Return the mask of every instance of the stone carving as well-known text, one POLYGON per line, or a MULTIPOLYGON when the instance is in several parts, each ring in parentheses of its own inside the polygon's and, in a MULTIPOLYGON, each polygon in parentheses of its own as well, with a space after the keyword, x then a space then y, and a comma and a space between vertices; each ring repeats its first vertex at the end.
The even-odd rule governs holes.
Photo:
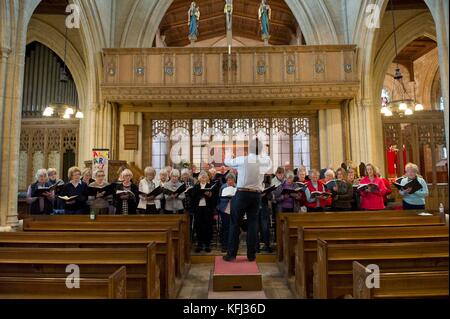
POLYGON ((258 60, 257 67, 257 72, 259 75, 263 75, 265 74, 267 70, 267 66, 265 61, 264 58, 262 58, 258 60))
POLYGON ((164 73, 169 76, 173 76, 174 74, 174 68, 172 59, 169 55, 169 57, 166 57, 164 65, 164 73))
POLYGON ((292 55, 290 56, 289 56, 287 60, 286 71, 289 74, 294 74, 296 70, 295 61, 294 57, 292 55))
POLYGON ((320 74, 324 73, 325 69, 325 66, 323 61, 319 59, 319 60, 316 61, 315 68, 315 72, 319 74, 320 74))
POLYGON ((263 98, 274 99, 298 99, 309 98, 313 99, 334 98, 352 98, 357 94, 358 84, 326 84, 328 85, 320 84, 312 86, 287 86, 275 85, 263 87, 238 87, 238 86, 218 88, 180 87, 175 88, 165 87, 111 87, 103 86, 102 91, 103 97, 111 101, 147 100, 184 101, 195 101, 208 99, 234 101, 249 100, 254 101, 256 96, 260 99, 263 98))
POLYGON ((352 71, 352 64, 345 64, 344 67, 344 71, 347 73, 351 73, 352 71))
POLYGON ((197 54, 194 58, 193 70, 193 74, 197 76, 201 76, 203 74, 203 70, 202 57, 198 55, 197 54))

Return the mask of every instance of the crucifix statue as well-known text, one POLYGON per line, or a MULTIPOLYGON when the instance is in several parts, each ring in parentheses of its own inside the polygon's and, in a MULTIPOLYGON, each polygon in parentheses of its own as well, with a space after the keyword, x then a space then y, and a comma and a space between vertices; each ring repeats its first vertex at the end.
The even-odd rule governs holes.
POLYGON ((225 13, 226 21, 226 29, 231 31, 232 29, 232 19, 233 7, 232 0, 225 0, 224 15, 225 13))
POLYGON ((225 16, 226 23, 227 41, 228 50, 228 54, 231 55, 232 35, 232 21, 233 5, 232 0, 225 0, 224 12, 225 16))

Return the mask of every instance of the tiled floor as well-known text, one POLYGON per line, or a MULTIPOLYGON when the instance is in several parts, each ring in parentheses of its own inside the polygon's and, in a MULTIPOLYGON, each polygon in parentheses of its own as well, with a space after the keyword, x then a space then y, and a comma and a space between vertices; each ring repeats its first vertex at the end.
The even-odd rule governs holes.
MULTIPOLYGON (((208 292, 210 281, 210 275, 213 265, 214 264, 192 264, 190 271, 184 283, 179 295, 178 299, 208 299, 208 292)), ((266 297, 270 299, 292 299, 293 297, 284 279, 281 275, 275 263, 258 263, 258 265, 262 274, 263 287, 266 297)))

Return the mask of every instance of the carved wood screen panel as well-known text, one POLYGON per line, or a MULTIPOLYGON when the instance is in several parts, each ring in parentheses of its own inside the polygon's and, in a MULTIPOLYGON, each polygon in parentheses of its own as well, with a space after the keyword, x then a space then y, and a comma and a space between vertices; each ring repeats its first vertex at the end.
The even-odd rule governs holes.
POLYGON ((386 170, 388 177, 402 176, 404 172, 404 165, 408 162, 413 162, 418 165, 421 173, 428 183, 434 185, 441 183, 448 183, 448 159, 446 147, 443 112, 437 111, 424 111, 420 115, 403 118, 394 117, 388 119, 384 118, 383 128, 384 138, 386 170))
POLYGON ((28 185, 34 181, 34 176, 37 169, 53 167, 57 169, 59 177, 65 179, 66 172, 62 172, 63 164, 63 155, 68 151, 72 151, 75 155, 75 163, 77 162, 78 152, 78 144, 79 134, 78 121, 59 121, 55 120, 51 121, 41 120, 39 121, 23 120, 22 123, 20 143, 19 170, 19 191, 26 191, 28 185))

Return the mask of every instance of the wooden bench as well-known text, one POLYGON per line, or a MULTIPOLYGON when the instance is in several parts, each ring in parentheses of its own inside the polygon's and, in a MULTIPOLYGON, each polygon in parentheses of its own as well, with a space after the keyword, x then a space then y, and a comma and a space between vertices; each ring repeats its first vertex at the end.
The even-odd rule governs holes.
POLYGON ((313 294, 315 299, 338 298, 351 295, 353 292, 353 282, 352 277, 353 261, 357 261, 365 264, 374 264, 378 266, 381 272, 411 272, 434 271, 447 271, 448 267, 449 245, 449 241, 426 242, 386 243, 354 244, 330 244, 318 238, 317 243, 317 261, 314 267, 313 294))
POLYGON ((163 298, 175 298, 180 288, 175 281, 175 260, 171 229, 163 232, 81 232, 16 232, 4 233, 0 238, 0 247, 41 247, 46 248, 53 247, 57 248, 61 247, 76 248, 144 248, 151 242, 156 243, 156 259, 160 272, 160 293, 163 298))
MULTIPOLYGON (((382 210, 380 211, 360 211, 338 212, 329 212, 307 213, 278 213, 276 217, 277 218, 276 225, 277 258, 278 261, 282 261, 284 250, 283 243, 284 233, 283 235, 285 220, 291 223, 308 220, 309 221, 327 219, 331 217, 335 220, 350 220, 356 217, 362 218, 376 216, 383 214, 383 216, 399 217, 408 216, 415 216, 424 210, 382 210)), ((441 215, 442 222, 445 223, 445 215, 441 215)))
POLYGON ((298 230, 298 242, 295 249, 295 273, 294 288, 292 289, 299 298, 307 298, 312 296, 313 269, 313 265, 316 261, 317 253, 317 238, 324 240, 329 244, 359 244, 380 242, 397 242, 420 241, 443 241, 448 240, 449 234, 449 230, 448 226, 409 226, 404 227, 382 227, 344 228, 308 228, 300 227, 298 230))
MULTIPOLYGON (((190 218, 189 214, 170 215, 100 215, 96 216, 96 221, 107 222, 111 222, 115 221, 123 223, 125 221, 163 222, 166 221, 170 222, 177 221, 181 222, 182 233, 184 236, 183 246, 184 252, 184 262, 186 265, 190 265, 191 252, 190 229, 190 218)), ((50 216, 42 215, 35 215, 30 217, 34 220, 46 220, 69 221, 82 221, 89 220, 89 216, 85 215, 54 215, 50 216)), ((176 232, 173 237, 177 237, 176 232)), ((186 271, 189 271, 187 267, 186 271)))
POLYGON ((343 217, 339 216, 335 213, 324 217, 314 219, 314 214, 310 214, 309 217, 302 220, 296 220, 286 219, 283 225, 283 250, 284 248, 282 263, 279 263, 281 272, 283 273, 286 279, 294 275, 295 257, 295 245, 297 244, 299 227, 308 227, 312 228, 317 227, 325 228, 344 227, 350 228, 361 227, 374 227, 411 226, 434 225, 441 225, 445 224, 439 215, 425 216, 421 216, 406 214, 402 216, 398 216, 389 214, 357 215, 343 217))
POLYGON ((444 271, 407 272, 393 272, 385 273, 383 272, 379 274, 379 288, 369 288, 365 280, 370 282, 372 278, 368 278, 371 273, 366 271, 366 267, 362 265, 358 262, 354 260, 353 265, 353 298, 358 299, 371 299, 426 298, 444 298, 449 296, 449 274, 448 270, 444 271))
POLYGON ((110 274, 117 269, 118 266, 126 266, 127 284, 126 294, 128 298, 137 299, 145 298, 152 299, 157 299, 160 297, 159 270, 156 260, 156 243, 149 243, 146 248, 64 248, 14 247, 0 247, 0 275, 21 277, 24 273, 41 274, 64 274, 67 265, 74 264, 80 266, 80 275, 110 274))
MULTIPOLYGON (((77 218, 59 218, 62 216, 47 216, 43 218, 28 218, 24 220, 23 227, 23 231, 45 231, 49 232, 54 231, 89 232, 150 232, 155 231, 159 232, 171 229, 173 242, 175 253, 175 264, 176 274, 180 282, 186 274, 189 268, 189 264, 185 258, 186 254, 185 250, 187 245, 185 240, 184 229, 181 225, 182 223, 179 218, 171 221, 154 221, 149 219, 140 221, 134 220, 129 221, 125 218, 114 218, 104 221, 101 219, 92 221, 83 216, 74 216, 80 218, 79 222, 77 218)), ((117 217, 115 216, 103 216, 106 217, 117 217)))
POLYGON ((79 287, 70 289, 66 285, 66 274, 58 276, 42 274, 42 276, 31 275, 29 274, 17 276, 8 276, 0 275, 0 299, 96 299, 126 299, 126 267, 122 266, 110 275, 102 277, 98 274, 93 277, 85 277, 81 276, 79 279, 79 287))

